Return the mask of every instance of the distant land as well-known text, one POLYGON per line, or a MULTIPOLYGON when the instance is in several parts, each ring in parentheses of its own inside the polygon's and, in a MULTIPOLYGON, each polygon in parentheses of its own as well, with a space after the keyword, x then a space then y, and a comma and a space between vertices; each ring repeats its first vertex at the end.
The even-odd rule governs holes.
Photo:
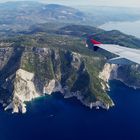
POLYGON ((97 23, 100 24, 106 23, 112 21, 112 22, 115 21, 113 22, 121 21, 119 22, 124 21, 135 21, 140 20, 140 10, 139 8, 127 7, 119 7, 103 6, 93 6, 87 5, 89 6, 84 5, 86 6, 76 6, 74 7, 84 12, 91 14, 93 17, 93 19, 96 19, 97 23))
POLYGON ((94 26, 98 26, 111 21, 132 21, 139 20, 140 18, 140 14, 139 9, 135 9, 131 8, 131 9, 127 8, 107 7, 81 7, 81 6, 73 8, 68 6, 53 4, 46 4, 35 2, 24 1, 20 2, 12 2, 0 3, 0 14, 1 12, 0 19, 0 31, 7 30, 5 31, 14 30, 12 31, 21 30, 19 31, 28 29, 29 27, 34 24, 47 23, 53 22, 53 23, 57 21, 58 24, 78 24, 94 26), (129 10, 130 11, 132 12, 130 14, 129 10))

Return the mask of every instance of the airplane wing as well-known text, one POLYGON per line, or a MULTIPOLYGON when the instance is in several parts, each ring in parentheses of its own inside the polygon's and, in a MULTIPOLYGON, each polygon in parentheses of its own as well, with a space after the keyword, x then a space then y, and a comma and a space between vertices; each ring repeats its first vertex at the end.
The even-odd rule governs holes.
POLYGON ((125 65, 130 65, 135 63, 127 59, 121 57, 117 57, 115 58, 110 59, 109 58, 108 63, 114 64, 125 65))
MULTIPOLYGON (((94 45, 95 46, 103 49, 114 54, 118 55, 119 57, 114 59, 114 63, 115 61, 117 64, 117 60, 119 63, 119 60, 121 64, 122 63, 124 62, 124 64, 126 63, 127 65, 128 61, 127 60, 131 61, 135 63, 140 64, 140 49, 135 49, 124 47, 119 45, 107 44, 103 44, 94 40, 91 40, 91 41, 94 45)), ((111 60, 110 61, 111 63, 111 60)), ((112 61, 113 63, 113 60, 112 61)))

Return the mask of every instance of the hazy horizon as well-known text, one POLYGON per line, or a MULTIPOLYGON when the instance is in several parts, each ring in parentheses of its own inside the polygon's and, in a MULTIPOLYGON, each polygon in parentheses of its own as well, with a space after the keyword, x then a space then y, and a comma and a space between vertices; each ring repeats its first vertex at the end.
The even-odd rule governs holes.
POLYGON ((140 7, 140 1, 138 0, 122 0, 124 1, 120 0, 115 1, 113 0, 85 0, 87 1, 83 0, 76 0, 78 1, 73 0, 69 1, 65 0, 0 0, 1 3, 15 1, 33 1, 46 3, 51 4, 49 3, 56 4, 71 5, 79 5, 83 6, 85 5, 89 6, 87 5, 94 6, 105 6, 120 7, 140 7))

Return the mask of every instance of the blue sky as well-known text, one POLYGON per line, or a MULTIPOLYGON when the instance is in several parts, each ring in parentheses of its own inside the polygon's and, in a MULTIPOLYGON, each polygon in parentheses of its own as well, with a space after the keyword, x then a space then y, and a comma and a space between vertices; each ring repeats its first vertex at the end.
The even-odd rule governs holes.
MULTIPOLYGON (((130 7, 140 7, 140 0, 31 0, 34 1, 40 1, 40 2, 42 1, 46 3, 55 3, 59 4, 72 5, 91 5, 106 6, 115 6, 130 7)), ((0 2, 15 1, 22 1, 20 0, 0 0, 0 2)))

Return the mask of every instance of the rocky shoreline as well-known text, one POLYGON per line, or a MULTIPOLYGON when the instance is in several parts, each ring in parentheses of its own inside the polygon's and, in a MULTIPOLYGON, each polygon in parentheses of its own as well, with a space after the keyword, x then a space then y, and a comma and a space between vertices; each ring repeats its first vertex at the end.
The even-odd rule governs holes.
MULTIPOLYGON (((13 92, 14 95, 13 100, 10 104, 5 107, 5 110, 12 110, 12 113, 16 113, 20 112, 22 113, 26 113, 26 106, 25 102, 27 102, 32 101, 32 100, 41 96, 42 96, 41 94, 37 92, 35 86, 33 82, 34 74, 26 71, 22 69, 19 69, 16 73, 16 79, 14 83, 14 88, 15 90, 13 92)), ((74 92, 72 92, 68 91, 68 87, 66 87, 62 88, 61 84, 57 81, 54 79, 53 79, 44 87, 43 96, 45 96, 45 94, 50 95, 53 93, 58 92, 59 92, 64 95, 64 97, 65 99, 73 97, 75 97, 84 105, 90 108, 90 109, 94 108, 99 109, 100 107, 107 110, 110 108, 109 104, 104 104, 104 103, 100 101, 92 102, 87 102, 83 100, 83 97, 80 91, 74 92)), ((103 87, 104 91, 105 90, 104 86, 105 87, 107 86, 109 91, 109 87, 108 82, 110 80, 111 74, 112 71, 115 70, 115 65, 106 64, 102 72, 100 73, 99 78, 100 78, 106 82, 106 85, 103 85, 103 83, 102 82, 103 87)), ((112 108, 114 105, 113 100, 112 102, 112 108)))
MULTIPOLYGON (((16 73, 16 79, 14 83, 14 88, 15 90, 13 92, 13 99, 11 103, 7 105, 4 106, 6 106, 4 110, 12 110, 12 113, 17 113, 21 112, 22 113, 26 113, 26 103, 24 102, 29 102, 36 98, 43 96, 45 96, 45 94, 50 95, 53 93, 58 92, 59 92, 63 95, 65 99, 73 97, 75 97, 84 105, 90 108, 90 109, 95 108, 99 109, 99 107, 100 107, 107 110, 110 108, 109 104, 104 104, 104 103, 100 101, 92 102, 85 102, 81 93, 77 91, 72 93, 68 92, 68 88, 64 87, 63 89, 60 83, 54 79, 51 80, 44 88, 44 90, 43 95, 37 92, 35 86, 33 82, 34 74, 26 71, 22 69, 19 69, 16 73)), ((113 100, 112 102, 112 106, 114 106, 113 100)))
MULTIPOLYGON (((34 76, 34 74, 26 71, 22 69, 19 69, 16 73, 16 79, 14 83, 14 88, 15 90, 13 92, 13 101, 5 107, 5 111, 6 110, 12 109, 12 113, 16 113, 20 112, 22 113, 26 113, 26 106, 25 102, 27 102, 32 101, 32 100, 41 96, 45 96, 45 94, 50 95, 53 93, 58 92, 59 92, 63 95, 65 99, 73 97, 75 97, 84 105, 90 108, 90 109, 94 108, 99 109, 100 107, 107 110, 111 107, 115 106, 115 105, 112 100, 112 105, 110 106, 109 104, 105 104, 99 100, 98 100, 94 102, 88 102, 83 100, 84 97, 83 96, 80 91, 74 92, 70 92, 67 86, 62 88, 62 86, 58 81, 54 79, 50 80, 46 86, 44 88, 43 94, 37 92, 36 89, 36 88, 33 82, 34 76)), ((103 80, 105 83, 102 82, 102 86, 103 90, 109 90, 110 88, 108 82, 109 84, 109 80, 114 80, 112 79, 118 80, 124 83, 124 81, 121 79, 117 78, 117 74, 118 72, 119 66, 114 64, 110 64, 106 63, 102 71, 99 75, 99 78, 103 80)), ((129 85, 126 83, 125 83, 127 86, 132 87, 134 88, 134 87, 129 85)), ((137 88, 137 87, 135 88, 136 90, 137 88)))

